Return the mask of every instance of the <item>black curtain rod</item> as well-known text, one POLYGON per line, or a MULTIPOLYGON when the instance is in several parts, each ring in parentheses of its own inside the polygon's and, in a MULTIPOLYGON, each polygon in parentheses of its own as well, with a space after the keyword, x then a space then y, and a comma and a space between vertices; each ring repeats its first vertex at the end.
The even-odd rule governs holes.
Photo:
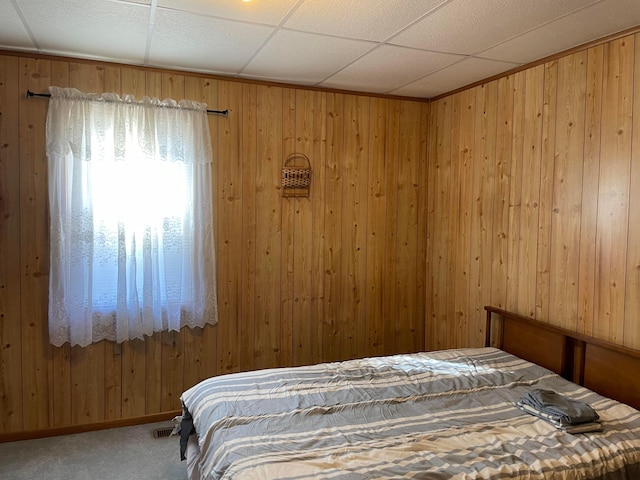
MULTIPOLYGON (((44 93, 36 93, 32 92, 28 89, 26 94, 27 98, 32 97, 43 97, 50 98, 52 94, 44 93)), ((209 114, 221 115, 227 117, 228 115, 228 110, 207 110, 206 112, 209 114)))

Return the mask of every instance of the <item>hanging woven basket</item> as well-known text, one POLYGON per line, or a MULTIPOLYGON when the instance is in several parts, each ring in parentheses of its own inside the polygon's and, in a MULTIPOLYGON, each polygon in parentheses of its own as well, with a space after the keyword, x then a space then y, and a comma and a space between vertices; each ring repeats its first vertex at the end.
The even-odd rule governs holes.
POLYGON ((286 158, 282 171, 282 197, 309 197, 311 181, 311 168, 309 159, 306 155, 299 153, 293 153, 286 158))

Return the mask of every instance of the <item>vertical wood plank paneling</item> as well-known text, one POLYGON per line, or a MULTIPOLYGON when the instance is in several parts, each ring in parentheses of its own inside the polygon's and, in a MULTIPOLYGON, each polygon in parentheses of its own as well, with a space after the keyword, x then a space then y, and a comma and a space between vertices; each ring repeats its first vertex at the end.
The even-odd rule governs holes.
POLYGON ((344 95, 327 92, 326 162, 325 205, 325 270, 324 285, 325 313, 323 329, 323 357, 329 361, 340 360, 340 333, 338 323, 341 317, 341 306, 342 278, 341 274, 342 252, 341 238, 342 232, 341 214, 342 210, 342 181, 344 114, 344 95))
POLYGON ((19 86, 19 59, 15 57, 1 56, 0 61, 0 343, 0 432, 15 432, 23 429, 23 415, 22 400, 23 384, 21 367, 22 363, 21 287, 21 240, 20 181, 20 124, 18 117, 20 93, 19 86))
POLYGON ((123 418, 127 418, 141 416, 146 414, 145 402, 146 380, 146 367, 145 340, 137 339, 124 342, 122 345, 122 414, 123 418))
POLYGON ((551 222, 553 195, 553 181, 555 157, 556 122, 557 112, 556 108, 557 102, 557 61, 552 61, 545 64, 545 71, 542 116, 542 145, 540 175, 540 185, 538 223, 537 258, 536 311, 536 318, 543 321, 549 321, 549 299, 551 278, 550 274, 551 238, 551 222))
POLYGON ((428 170, 430 110, 428 102, 419 104, 420 112, 419 142, 418 173, 418 182, 416 186, 418 191, 418 219, 416 265, 416 310, 415 319, 416 330, 415 349, 425 351, 426 312, 427 308, 427 263, 428 259, 427 234, 427 227, 429 207, 429 198, 427 189, 429 174, 428 170))
POLYGON ((256 204, 261 205, 268 205, 269 209, 264 209, 258 217, 256 225, 256 252, 257 258, 256 275, 256 315, 254 352, 256 365, 262 368, 277 366, 280 362, 282 309, 280 296, 281 276, 282 220, 281 215, 280 178, 283 155, 283 114, 282 110, 283 100, 283 90, 275 87, 258 86, 257 95, 257 117, 258 121, 257 142, 258 167, 256 174, 256 204))
POLYGON ((445 325, 447 336, 443 348, 455 348, 459 339, 458 328, 460 317, 456 312, 457 300, 456 286, 458 282, 457 274, 459 266, 458 255, 463 255, 467 253, 463 251, 458 252, 457 246, 460 229, 464 227, 464 217, 460 218, 460 189, 462 184, 460 180, 460 170, 461 166, 460 151, 461 110, 465 107, 461 104, 461 93, 453 94, 452 103, 451 150, 451 185, 449 191, 448 202, 445 207, 449 211, 447 219, 446 232, 445 236, 447 245, 447 258, 445 266, 447 272, 445 290, 447 294, 446 298, 445 325))
MULTIPOLYGON (((640 206, 640 121, 636 120, 633 124, 632 141, 632 151, 629 202, 629 223, 627 241, 627 259, 624 327, 622 344, 636 349, 640 344, 640 240, 640 206)), ((633 112, 636 113, 640 112, 640 66, 640 34, 635 34, 634 39, 634 71, 633 112)))
POLYGON ((320 363, 323 359, 324 290, 324 283, 325 269, 324 265, 325 255, 325 208, 326 176, 327 108, 326 93, 316 91, 315 95, 313 145, 313 164, 311 198, 313 221, 312 245, 311 312, 311 333, 312 337, 311 344, 311 363, 320 363))
POLYGON ((474 88, 474 103, 470 111, 473 116, 473 135, 470 162, 469 227, 469 260, 467 268, 468 275, 467 318, 468 325, 464 345, 473 344, 474 340, 472 337, 478 335, 477 330, 480 325, 479 318, 480 307, 476 306, 480 303, 478 297, 484 284, 490 287, 490 276, 489 282, 481 285, 479 280, 480 268, 481 247, 483 242, 479 240, 482 236, 480 223, 485 215, 484 210, 481 205, 482 197, 482 187, 479 183, 480 178, 489 183, 492 174, 485 171, 484 163, 485 149, 484 142, 487 131, 483 120, 486 115, 487 85, 480 85, 474 88))
MULTIPOLYGON (((72 419, 74 424, 99 422, 105 419, 106 392, 105 373, 105 358, 106 341, 102 341, 83 348, 77 346, 71 347, 72 407, 71 405, 72 419)), ((69 70, 69 82, 71 87, 75 87, 86 93, 92 92, 100 94, 104 92, 104 80, 105 68, 100 65, 93 65, 81 63, 70 63, 69 70)))
MULTIPOLYGON (((295 233, 294 216, 296 205, 296 198, 283 199, 280 206, 281 216, 281 244, 280 248, 281 268, 280 297, 281 313, 279 321, 280 325, 280 349, 279 353, 285 365, 291 365, 293 349, 293 326, 294 266, 294 237, 295 233)), ((282 158, 278 159, 281 166, 287 156, 295 152, 296 125, 295 121, 296 111, 296 89, 283 89, 282 96, 283 101, 282 108, 282 158)))
POLYGON ((493 215, 496 181, 496 170, 494 165, 496 150, 497 106, 498 82, 494 81, 477 89, 474 124, 474 141, 472 181, 473 185, 472 197, 473 207, 471 218, 470 265, 470 280, 469 305, 470 313, 468 339, 466 344, 473 346, 484 346, 485 313, 482 307, 491 303, 491 295, 492 273, 491 269, 492 247, 493 215))
POLYGON ((242 187, 243 194, 242 243, 243 248, 241 293, 242 311, 241 351, 240 370, 249 370, 254 368, 253 346, 255 327, 255 310, 256 296, 255 287, 256 265, 256 224, 258 212, 258 206, 256 202, 256 176, 258 159, 256 150, 257 144, 257 121, 256 117, 257 105, 257 87, 253 85, 243 85, 242 114, 242 187))
POLYGON ((430 347, 434 349, 441 349, 448 345, 447 338, 447 300, 448 258, 448 242, 446 237, 449 221, 449 190, 452 180, 451 166, 452 98, 448 97, 436 103, 436 114, 434 138, 436 143, 435 150, 435 158, 430 159, 434 172, 430 186, 434 190, 433 211, 433 220, 429 223, 433 226, 432 251, 432 267, 430 273, 432 279, 433 297, 432 301, 433 311, 431 318, 431 338, 430 347))
MULTIPOLYGON (((639 79, 633 77, 637 55, 634 36, 628 36, 497 80, 497 127, 494 135, 483 125, 474 137, 481 140, 495 135, 495 157, 493 178, 486 172, 473 172, 473 182, 494 184, 491 259, 491 304, 629 346, 637 345, 636 328, 627 310, 637 311, 633 304, 635 256, 633 246, 638 234, 632 229, 634 185, 637 181, 632 164, 632 118, 638 107, 632 103, 639 79)), ((445 125, 437 112, 430 134, 430 167, 434 173, 429 179, 428 194, 434 196, 427 215, 433 218, 427 237, 432 284, 427 283, 427 296, 432 312, 427 318, 427 327, 441 330, 436 348, 454 341, 457 332, 450 327, 460 313, 449 301, 440 306, 439 294, 452 285, 464 286, 467 269, 459 247, 454 255, 448 247, 439 247, 466 230, 465 208, 450 210, 451 218, 444 222, 445 214, 436 211, 442 185, 448 198, 459 198, 463 178, 444 183, 438 180, 443 157, 464 153, 463 137, 464 110, 453 107, 451 121, 444 132, 438 131, 445 125), (439 251, 446 251, 448 265, 455 264, 455 270, 444 273, 436 265, 439 251), (443 149, 441 139, 449 135, 452 140, 443 149)), ((432 107, 437 111, 444 102, 455 102, 465 91, 438 100, 432 107)), ((468 309, 481 308, 479 300, 471 294, 468 309)), ((476 258, 473 240, 470 261, 476 258)), ((472 223, 471 235, 477 234, 476 226, 472 223)), ((452 177, 459 178, 454 166, 452 177)))
POLYGON ((357 269, 361 258, 358 253, 361 246, 362 233, 366 231, 366 226, 359 224, 359 213, 365 210, 358 204, 357 186, 360 181, 358 163, 360 159, 361 147, 361 140, 363 133, 361 124, 362 118, 357 99, 352 95, 345 95, 344 106, 344 116, 345 128, 342 164, 343 181, 342 186, 342 198, 343 206, 341 214, 342 222, 340 245, 342 249, 342 256, 341 275, 342 279, 341 306, 338 327, 340 332, 339 359, 345 359, 356 358, 360 349, 357 334, 359 319, 359 309, 358 303, 362 300, 357 269))
POLYGON ((468 343, 470 274, 469 270, 470 262, 472 198, 472 179, 474 148, 474 128, 476 93, 479 87, 461 91, 460 96, 458 147, 455 160, 456 164, 457 197, 456 201, 457 211, 453 212, 452 217, 456 218, 456 232, 452 239, 455 253, 455 264, 453 288, 454 328, 453 338, 455 347, 462 347, 468 343))
POLYGON ((520 201, 520 237, 518 269, 518 311, 524 312, 529 316, 534 317, 536 312, 536 288, 537 254, 540 190, 542 113, 544 78, 544 64, 529 69, 525 72, 524 127, 523 136, 521 196, 520 201))
POLYGON ((521 255, 522 191, 523 155, 524 142, 526 86, 526 71, 514 74, 514 90, 513 125, 511 145, 511 171, 510 176, 508 244, 507 284, 507 308, 514 311, 518 311, 518 306, 520 294, 520 259, 521 255))
POLYGON ((388 101, 376 98, 370 101, 369 148, 370 152, 368 167, 367 236, 367 273, 366 312, 367 324, 366 339, 369 350, 374 355, 384 355, 385 295, 384 284, 386 280, 384 276, 386 209, 387 205, 386 162, 387 127, 388 121, 388 101))
POLYGON ((385 252, 383 277, 385 280, 384 287, 384 354, 393 354, 396 350, 395 336, 397 320, 397 292, 396 288, 397 260, 397 226, 399 221, 398 206, 398 192, 397 185, 398 171, 396 167, 400 160, 400 133, 401 101, 394 100, 389 102, 387 126, 386 162, 386 217, 384 234, 385 252))
POLYGON ((585 96, 585 124, 583 161, 582 198, 581 218, 578 305, 578 331, 589 335, 593 332, 596 265, 596 238, 598 203, 598 193, 600 162, 600 137, 601 129, 604 45, 600 45, 587 50, 587 72, 585 96))
MULTIPOLYGON (((302 197, 290 199, 289 203, 293 204, 294 239, 295 247, 293 251, 293 306, 292 329, 293 347, 292 364, 297 365, 304 365, 312 362, 312 348, 314 341, 313 334, 313 325, 311 321, 311 309, 312 289, 313 213, 312 203, 310 199, 302 197)), ((312 173, 317 171, 313 144, 315 112, 315 93, 310 91, 297 91, 295 98, 295 135, 294 152, 306 154, 311 163, 312 173)))
POLYGON ((242 161, 240 155, 241 147, 240 143, 242 128, 242 85, 230 82, 219 82, 219 101, 224 103, 229 110, 229 115, 221 129, 218 140, 219 158, 219 187, 216 210, 218 217, 217 253, 218 289, 218 322, 219 373, 235 372, 239 370, 241 352, 240 347, 242 308, 240 301, 240 286, 241 274, 239 261, 233 261, 241 258, 243 247, 241 243, 242 237, 242 161))
POLYGON ((435 342, 435 309, 434 305, 435 295, 435 274, 434 243, 437 237, 435 232, 436 202, 435 186, 436 176, 436 159, 438 134, 437 123, 438 116, 436 106, 441 106, 444 102, 430 103, 428 110, 428 129, 426 163, 427 176, 424 191, 426 191, 426 223, 425 246, 426 250, 425 269, 425 350, 433 350, 435 342))
POLYGON ((556 324, 573 330, 577 328, 578 300, 579 249, 574 247, 580 244, 580 227, 583 167, 581 162, 574 161, 582 156, 584 147, 586 66, 586 52, 581 52, 558 60, 558 75, 557 98, 558 111, 556 127, 555 170, 553 181, 553 202, 551 224, 552 229, 549 310, 549 315, 555 319, 556 324))
POLYGON ((627 242, 629 203, 629 189, 632 124, 633 78, 634 41, 632 36, 624 38, 605 44, 605 53, 603 77, 603 102, 601 132, 601 154, 599 186, 596 249, 596 280, 597 284, 595 300, 596 323, 593 330, 597 336, 620 344, 623 339, 624 299, 626 272, 626 249, 620 247, 627 242))
MULTIPOLYGON (((50 365, 47 360, 51 350, 48 340, 47 312, 48 282, 48 226, 46 216, 47 194, 47 168, 44 137, 40 132, 44 131, 47 107, 46 102, 36 102, 22 98, 20 104, 20 223, 21 297, 22 371, 22 406, 24 414, 23 425, 25 429, 48 428, 51 424, 48 400, 50 395, 48 378, 50 365)), ((46 90, 50 83, 50 62, 45 60, 22 59, 20 65, 20 76, 19 87, 21 92, 46 90)))
POLYGON ((340 348, 340 355, 342 359, 363 357, 365 350, 364 336, 366 319, 365 318, 366 294, 365 282, 366 268, 366 205, 369 132, 368 128, 369 98, 345 95, 345 129, 349 134, 345 135, 344 144, 343 173, 343 204, 350 207, 342 210, 342 234, 341 243, 343 252, 342 275, 342 308, 339 328, 342 333, 340 348))
POLYGON ((493 212, 492 273, 491 295, 492 305, 502 308, 507 308, 507 293, 510 237, 509 224, 512 152, 511 146, 513 130, 514 94, 513 96, 514 76, 507 76, 498 80, 498 98, 496 131, 495 190, 494 208, 493 212))
MULTIPOLYGON (((396 305, 397 309, 396 320, 396 352, 414 352, 422 348, 421 335, 422 328, 418 327, 417 322, 424 323, 423 315, 419 313, 417 299, 418 273, 416 269, 419 246, 418 238, 419 224, 419 177, 421 128, 421 114, 420 105, 413 102, 402 102, 400 122, 400 144, 397 187, 398 193, 398 217, 401 221, 397 225, 397 236, 396 305)), ((421 290, 420 295, 425 294, 421 290)))

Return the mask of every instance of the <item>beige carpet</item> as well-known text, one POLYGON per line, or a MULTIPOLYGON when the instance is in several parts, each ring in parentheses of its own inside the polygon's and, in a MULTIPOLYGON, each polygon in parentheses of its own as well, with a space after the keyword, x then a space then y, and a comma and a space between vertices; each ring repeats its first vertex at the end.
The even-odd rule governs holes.
POLYGON ((172 427, 172 422, 163 422, 109 430, 7 443, 0 443, 0 479, 7 480, 45 479, 50 480, 166 480, 187 480, 186 462, 179 462, 179 437, 175 436, 155 439, 152 432, 157 428, 172 427))

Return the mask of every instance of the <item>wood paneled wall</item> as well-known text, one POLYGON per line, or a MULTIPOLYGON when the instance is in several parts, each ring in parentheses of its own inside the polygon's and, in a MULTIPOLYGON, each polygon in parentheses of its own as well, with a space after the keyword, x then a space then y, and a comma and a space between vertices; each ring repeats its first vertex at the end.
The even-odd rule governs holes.
POLYGON ((179 396, 184 389, 209 376, 249 369, 302 364, 424 349, 428 103, 287 88, 108 64, 5 54, 0 56, 0 433, 20 432, 134 417, 180 409, 179 396), (85 348, 51 347, 47 335, 48 243, 47 168, 44 134, 47 100, 25 97, 25 91, 45 92, 50 85, 71 86, 87 91, 192 99, 206 102, 213 109, 230 109, 229 117, 209 117, 214 153, 213 163, 219 319, 216 327, 161 334, 119 345, 104 341, 85 348), (279 186, 284 157, 296 151, 308 155, 314 172, 310 199, 282 199, 279 186))
POLYGON ((426 348, 442 348, 483 344, 484 306, 489 304, 640 350, 640 35, 629 35, 431 102, 429 150, 426 348))

